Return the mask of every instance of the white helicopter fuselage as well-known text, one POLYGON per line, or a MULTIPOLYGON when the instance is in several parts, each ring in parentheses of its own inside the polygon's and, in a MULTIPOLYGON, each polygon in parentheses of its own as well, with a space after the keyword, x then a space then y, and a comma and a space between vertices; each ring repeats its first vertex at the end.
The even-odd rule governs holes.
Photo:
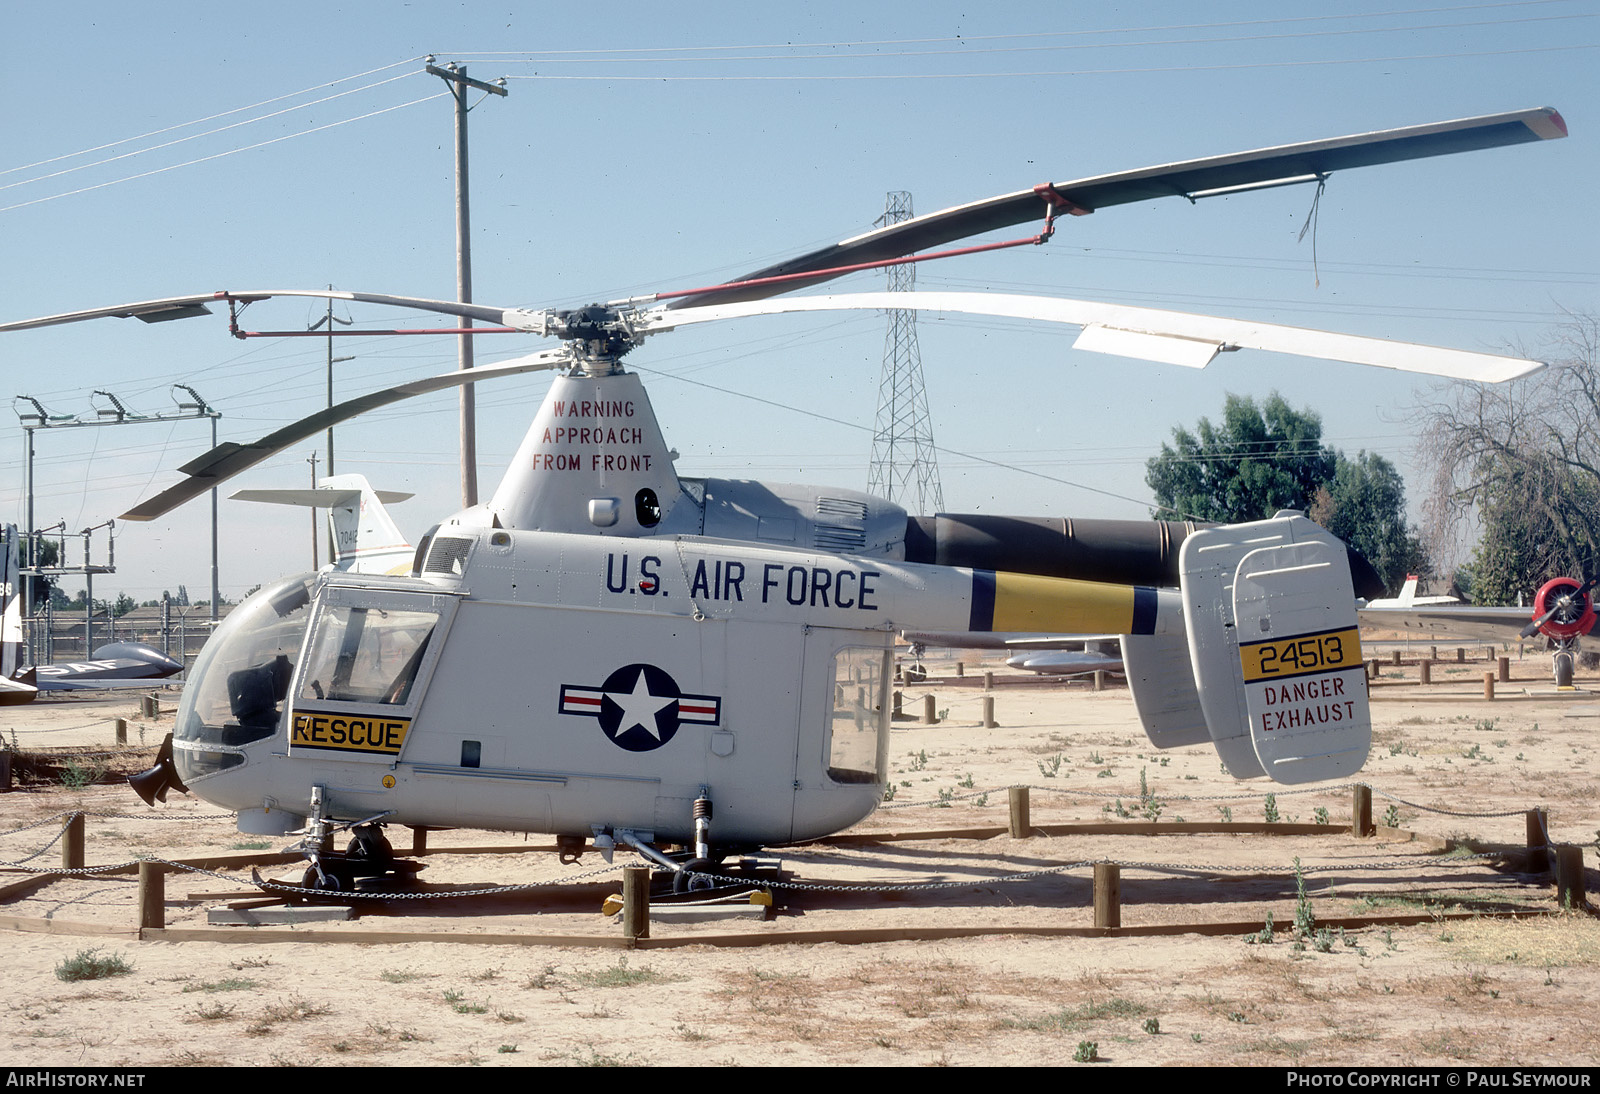
POLYGON ((727 480, 679 480, 637 377, 619 373, 558 378, 493 500, 440 524, 420 544, 413 578, 335 572, 291 578, 260 592, 226 620, 194 667, 175 731, 177 770, 197 795, 239 812, 241 830, 279 833, 300 826, 316 785, 329 815, 421 825, 464 825, 580 836, 624 829, 656 839, 690 839, 696 798, 715 801, 718 839, 735 844, 781 844, 838 831, 869 813, 884 793, 893 636, 902 628, 1182 634, 1178 591, 904 562, 906 515, 897 505, 861 493, 727 480))

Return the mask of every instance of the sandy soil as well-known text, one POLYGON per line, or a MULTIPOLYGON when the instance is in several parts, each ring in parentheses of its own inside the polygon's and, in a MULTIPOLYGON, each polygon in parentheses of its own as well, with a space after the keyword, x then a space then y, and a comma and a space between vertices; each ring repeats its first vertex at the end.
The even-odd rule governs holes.
MULTIPOLYGON (((1600 924, 1584 913, 1515 920, 1447 917, 1445 912, 1552 909, 1549 878, 1432 849, 1393 833, 1362 841, 1332 829, 1327 833, 944 838, 784 849, 783 865, 795 883, 859 883, 851 892, 782 890, 767 922, 652 923, 652 938, 673 948, 619 950, 620 926, 600 911, 627 858, 562 867, 541 838, 477 832, 429 833, 429 849, 494 846, 495 853, 427 855, 421 879, 430 892, 553 882, 514 893, 368 911, 352 922, 229 929, 228 941, 137 941, 136 882, 126 874, 62 879, 0 903, 6 959, 0 1062, 8 1065, 359 1064, 1070 1064, 1086 1043, 1108 1064, 1592 1064, 1600 1059, 1600 1031, 1582 1017, 1600 1006, 1600 924), (1058 867, 1093 859, 1121 861, 1125 927, 1258 922, 1271 912, 1278 930, 1270 943, 1194 933, 1114 938, 1027 936, 1031 929, 1092 926, 1089 869, 1058 867), (1421 925, 1354 929, 1295 946, 1295 858, 1318 919, 1421 913, 1421 925), (978 938, 845 944, 810 941, 819 932, 955 926, 1009 930, 978 938), (120 976, 66 983, 56 970, 86 949, 129 966, 120 976), (589 945, 504 944, 503 937, 582 936, 589 945), (389 931, 436 933, 441 941, 375 942, 389 931), (696 942, 732 935, 765 943, 737 948, 696 942)), ((981 690, 968 683, 933 683, 941 725, 896 724, 892 747, 896 797, 855 834, 1005 825, 1007 785, 1031 783, 1033 824, 1132 822, 1153 811, 1164 821, 1262 821, 1270 786, 1229 780, 1208 747, 1153 753, 1122 689, 997 688, 998 731, 979 728, 981 690)), ((1483 665, 1435 666, 1431 689, 1415 686, 1416 669, 1386 670, 1375 696, 1376 738, 1365 776, 1407 832, 1522 846, 1528 807, 1547 806, 1552 839, 1583 846, 1592 892, 1600 827, 1600 781, 1590 757, 1600 720, 1600 679, 1584 674, 1589 698, 1545 698, 1544 662, 1529 655, 1492 705, 1481 698, 1483 665)), ((58 779, 0 794, 0 861, 54 864, 60 812, 85 810, 90 863, 251 852, 228 818, 192 798, 147 811, 121 786, 62 787, 58 779)), ((123 700, 7 708, 0 725, 22 750, 105 749, 123 700)), ((208 909, 253 895, 246 867, 168 878, 167 926, 205 928, 208 909)), ((1349 790, 1274 795, 1282 820, 1348 822, 1349 790)), ((77 762, 143 766, 145 752, 77 762)), ((150 747, 167 728, 143 726, 150 747)), ((931 672, 954 676, 954 655, 931 672)))

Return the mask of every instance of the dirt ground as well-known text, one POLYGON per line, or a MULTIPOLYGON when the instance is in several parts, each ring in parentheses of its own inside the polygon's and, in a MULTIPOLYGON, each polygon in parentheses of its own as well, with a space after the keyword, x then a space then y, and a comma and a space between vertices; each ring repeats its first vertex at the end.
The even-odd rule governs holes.
MULTIPOLYGON (((447 893, 518 883, 518 892, 370 908, 353 921, 223 929, 223 941, 137 941, 136 881, 128 874, 61 879, 0 902, 0 941, 6 956, 0 1064, 41 1066, 282 1065, 1067 1064, 1092 1054, 1101 1064, 1592 1065, 1600 1058, 1600 1029, 1582 1017, 1600 1008, 1600 922, 1583 912, 1511 920, 1452 913, 1554 910, 1550 878, 1387 831, 1361 841, 1334 827, 1349 822, 1347 786, 1296 793, 1226 777, 1209 746, 1154 753, 1122 688, 996 687, 997 729, 982 729, 976 653, 930 662, 935 682, 906 688, 907 711, 932 692, 942 723, 896 722, 891 748, 895 798, 851 835, 920 832, 1007 824, 1007 785, 1031 784, 1032 824, 1123 824, 1113 833, 817 844, 779 851, 788 880, 848 890, 782 889, 767 920, 651 924, 652 941, 670 948, 620 949, 621 926, 601 911, 631 856, 561 866, 543 837, 460 831, 428 834, 429 850, 493 847, 483 854, 428 853, 422 888, 447 893), (1182 932, 1111 938, 1026 933, 1093 924, 1090 875, 1089 860, 1122 862, 1122 923, 1129 928, 1274 921, 1273 939, 1182 932), (1329 824, 1325 833, 1135 835, 1137 820, 1262 822, 1274 807, 1280 820, 1329 824), (1422 924, 1333 930, 1295 942, 1297 907, 1321 921, 1420 914, 1422 924), (853 931, 958 927, 1007 932, 938 940, 839 943, 853 931), (67 982, 58 973, 85 952, 126 972, 67 982), (385 932, 436 934, 440 941, 382 941, 385 932), (1299 901, 1293 869, 1299 858, 1306 898, 1299 901), (526 944, 567 935, 583 944, 526 944)), ((1600 720, 1600 677, 1581 673, 1578 698, 1551 693, 1544 661, 1529 655, 1493 703, 1482 699, 1483 663, 1436 666, 1425 690, 1414 668, 1386 668, 1374 692, 1375 740, 1364 777, 1374 788, 1374 819, 1414 834, 1522 847, 1527 808, 1547 807, 1552 841, 1583 846, 1589 891, 1596 887, 1600 781, 1591 757, 1600 720)), ((54 865, 62 812, 84 810, 89 864, 272 851, 282 844, 237 834, 229 817, 190 797, 147 811, 124 786, 75 783, 104 765, 138 768, 171 722, 128 723, 133 754, 62 760, 63 749, 105 750, 129 701, 39 703, 0 712, 0 728, 21 752, 54 753, 47 779, 0 795, 0 862, 54 865)), ((244 866, 167 878, 167 927, 207 928, 208 910, 258 895, 244 866)))

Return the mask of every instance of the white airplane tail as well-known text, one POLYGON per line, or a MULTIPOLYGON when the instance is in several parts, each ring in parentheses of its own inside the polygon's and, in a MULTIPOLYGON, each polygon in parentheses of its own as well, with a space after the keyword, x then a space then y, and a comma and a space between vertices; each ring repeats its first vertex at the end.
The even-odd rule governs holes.
POLYGON ((1153 745, 1164 749, 1209 738, 1229 772, 1240 779, 1265 775, 1280 783, 1293 784, 1348 777, 1362 768, 1370 747, 1371 725, 1367 688, 1346 547, 1303 515, 1285 513, 1266 521, 1204 529, 1191 534, 1180 548, 1180 576, 1188 650, 1187 667, 1176 645, 1123 640, 1136 706, 1153 745))
POLYGON ((332 565, 336 570, 381 574, 404 574, 410 572, 414 552, 387 512, 384 504, 405 501, 413 494, 374 490, 362 474, 346 474, 320 478, 315 489, 242 490, 230 495, 233 499, 327 508, 335 552, 332 565))

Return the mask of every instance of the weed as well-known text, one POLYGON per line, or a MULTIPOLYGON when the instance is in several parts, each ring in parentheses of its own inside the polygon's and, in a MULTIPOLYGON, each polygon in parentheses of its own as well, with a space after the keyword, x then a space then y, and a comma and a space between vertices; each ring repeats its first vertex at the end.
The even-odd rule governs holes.
POLYGON ((1085 1041, 1080 1041, 1074 1053, 1073 1059, 1077 1062, 1093 1062, 1099 1058, 1097 1042, 1085 1041))
POLYGON ((959 780, 957 785, 962 788, 969 789, 975 789, 975 781, 972 774, 968 772, 963 779, 959 780))
POLYGON ((1218 807, 1224 823, 1233 823, 1233 818, 1232 811, 1230 806, 1224 805, 1218 807))
POLYGON ((106 771, 105 765, 97 763, 85 766, 80 764, 75 760, 68 760, 60 775, 60 781, 63 787, 70 790, 81 790, 90 785, 99 781, 106 771))
POLYGON ((227 991, 253 990, 258 986, 258 982, 247 978, 230 977, 219 981, 185 985, 182 989, 182 993, 201 992, 211 993, 227 991))
POLYGON ((585 986, 598 988, 629 987, 641 984, 667 982, 670 978, 656 972, 648 966, 637 969, 629 969, 626 956, 620 958, 617 965, 594 972, 578 972, 574 977, 585 986))
POLYGON ((195 1013, 198 1018, 205 1021, 229 1019, 235 1010, 235 1004, 207 1003, 196 1008, 195 1013))
POLYGON ((1315 930, 1315 919, 1312 905, 1306 893, 1303 874, 1299 857, 1293 859, 1296 891, 1296 906, 1294 928, 1298 939, 1304 940, 1312 936, 1315 930))
POLYGON ((1264 925, 1260 931, 1244 936, 1246 944, 1254 944, 1269 945, 1273 943, 1275 938, 1274 918, 1270 909, 1267 913, 1264 925))
POLYGON ((486 969, 474 974, 469 974, 469 979, 478 982, 493 980, 498 978, 500 974, 500 970, 496 969, 486 969))
POLYGON ((1397 806, 1391 803, 1384 815, 1383 824, 1387 827, 1393 828, 1399 826, 1400 822, 1400 818, 1397 806))
POLYGON ((272 961, 267 958, 247 957, 229 963, 229 967, 237 971, 246 969, 270 967, 272 961))
POLYGON ((1315 823, 1322 826, 1326 826, 1330 824, 1330 814, 1327 808, 1318 806, 1314 809, 1313 814, 1315 823))
POLYGON ((62 981, 71 982, 104 979, 133 972, 133 966, 119 953, 101 955, 101 947, 78 951, 73 957, 65 959, 55 967, 55 975, 62 981))
POLYGON ((912 759, 908 769, 913 772, 921 772, 926 768, 928 760, 926 750, 922 750, 911 754, 912 759))
POLYGON ((1098 751, 1092 751, 1088 758, 1088 764, 1097 766, 1103 764, 1104 761, 1098 751))
POLYGON ((1270 793, 1266 795, 1264 806, 1264 818, 1267 823, 1277 823, 1280 819, 1280 815, 1277 804, 1275 794, 1270 793))
POLYGON ((988 801, 988 793, 986 792, 979 795, 974 799, 973 804, 977 807, 983 807, 987 805, 988 801))
POLYGON ((516 1054, 519 1050, 519 1046, 514 1044, 502 1044, 496 1051, 501 1054, 516 1054))
POLYGON ((675 1031, 681 1040, 692 1042, 697 1042, 709 1040, 709 1035, 697 1030, 692 1029, 686 1025, 680 1024, 675 1027, 675 1031))
POLYGON ((1147 1034, 1156 1035, 1160 1034, 1160 1024, 1158 1019, 1153 1017, 1145 1020, 1142 1027, 1147 1034))
POLYGON ((1140 787, 1140 806, 1141 812, 1145 819, 1152 822, 1158 821, 1165 807, 1148 787, 1145 768, 1141 768, 1139 777, 1140 787))
POLYGON ((1201 1033, 1192 1033, 1190 1036, 1193 1043, 1201 1043, 1203 1039, 1201 1033))
POLYGON ((897 790, 896 786, 892 783, 886 785, 882 799, 883 802, 890 802, 894 800, 897 790))
POLYGON ((270 847, 272 843, 264 841, 238 841, 229 845, 229 850, 242 851, 264 850, 270 847))
POLYGON ((1058 753, 1038 763, 1038 767, 1044 778, 1056 778, 1063 763, 1063 755, 1058 753))
POLYGON ((938 788, 938 800, 933 807, 938 808, 949 808, 954 796, 952 788, 938 788))
POLYGON ((387 983, 407 983, 431 977, 432 974, 425 973, 414 970, 383 970, 380 974, 379 979, 387 983))

